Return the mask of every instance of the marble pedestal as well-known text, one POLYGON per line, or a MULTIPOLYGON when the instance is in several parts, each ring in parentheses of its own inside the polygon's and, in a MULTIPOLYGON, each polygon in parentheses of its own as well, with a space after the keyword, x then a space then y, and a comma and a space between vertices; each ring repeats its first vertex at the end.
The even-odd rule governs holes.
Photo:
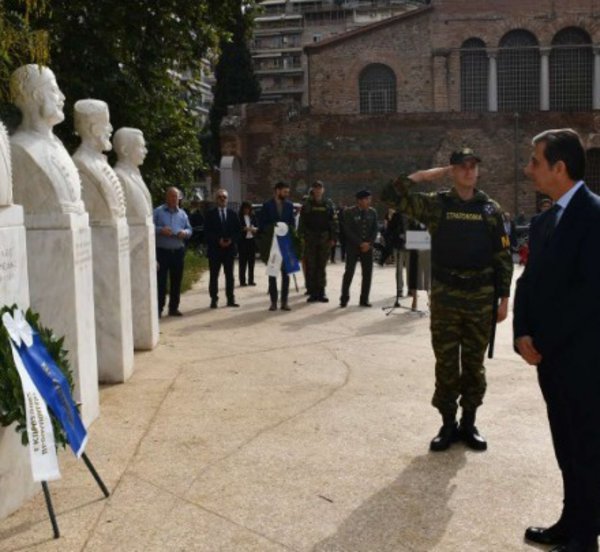
MULTIPOLYGON (((29 306, 29 288, 27 267, 26 236, 22 206, 12 205, 0 208, 0 306, 15 304, 25 311, 29 306)), ((28 449, 21 444, 20 435, 15 432, 15 424, 5 428, 0 428, 0 519, 9 515, 41 488, 33 481, 28 449)))
POLYGON ((157 289, 157 277, 155 239, 155 229, 150 216, 145 223, 129 224, 130 257, 132 296, 132 310, 134 323, 133 330, 134 349, 139 350, 151 350, 157 345, 159 335, 157 289))
POLYGON ((103 224, 92 225, 92 241, 96 327, 96 339, 98 354, 98 376, 100 382, 117 383, 126 381, 133 373, 133 339, 129 239, 129 230, 125 217, 103 224))
POLYGON ((32 308, 40 313, 42 324, 53 329, 57 336, 65 336, 64 346, 68 351, 75 384, 75 400, 82 403, 81 414, 86 428, 99 414, 98 372, 95 327, 91 232, 88 222, 88 214, 72 214, 29 215, 25 217, 27 233, 27 251, 31 304, 32 308))

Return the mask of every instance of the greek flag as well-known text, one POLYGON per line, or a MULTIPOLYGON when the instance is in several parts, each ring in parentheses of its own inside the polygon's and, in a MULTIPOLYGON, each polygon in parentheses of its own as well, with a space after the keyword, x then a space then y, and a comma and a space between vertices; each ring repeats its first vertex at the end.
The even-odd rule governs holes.
POLYGON ((287 274, 291 274, 300 271, 300 264, 294 252, 288 225, 282 222, 278 222, 275 226, 271 248, 267 265, 267 275, 277 277, 282 267, 287 274))

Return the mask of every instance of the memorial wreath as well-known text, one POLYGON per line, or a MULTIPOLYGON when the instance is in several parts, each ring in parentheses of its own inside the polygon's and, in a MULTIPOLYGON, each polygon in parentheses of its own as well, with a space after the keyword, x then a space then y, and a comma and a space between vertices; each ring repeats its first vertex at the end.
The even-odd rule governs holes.
MULTIPOLYGON (((28 440, 25 403, 22 384, 11 351, 10 338, 4 324, 0 323, 0 425, 4 427, 16 423, 15 429, 21 436, 22 445, 28 445, 28 440)), ((39 334, 40 340, 68 382, 71 393, 73 389, 73 379, 68 360, 68 353, 63 347, 64 337, 58 338, 51 329, 43 327, 40 323, 38 314, 28 309, 25 315, 26 320, 34 331, 39 334)), ((65 431, 52 411, 50 409, 50 416, 54 432, 55 443, 57 447, 61 445, 64 449, 68 443, 65 431)), ((18 307, 14 305, 0 309, 0 320, 5 313, 14 314, 18 307)))

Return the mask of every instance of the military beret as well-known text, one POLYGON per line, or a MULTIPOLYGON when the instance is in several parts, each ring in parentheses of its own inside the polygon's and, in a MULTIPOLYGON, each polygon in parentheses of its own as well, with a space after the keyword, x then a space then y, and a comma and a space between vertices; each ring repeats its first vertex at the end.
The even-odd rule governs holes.
POLYGON ((371 192, 365 189, 360 191, 355 194, 356 199, 364 199, 371 196, 371 192))
POLYGON ((459 150, 452 152, 450 159, 450 165, 460 165, 465 161, 471 159, 475 160, 477 163, 481 162, 481 158, 475 154, 472 148, 464 147, 459 150))

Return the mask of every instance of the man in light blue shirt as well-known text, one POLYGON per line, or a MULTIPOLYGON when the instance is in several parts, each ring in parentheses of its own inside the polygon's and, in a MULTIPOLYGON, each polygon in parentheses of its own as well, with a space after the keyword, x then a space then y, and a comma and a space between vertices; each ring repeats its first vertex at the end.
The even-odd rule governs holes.
POLYGON ((178 206, 180 193, 176 187, 170 187, 166 193, 165 203, 154 210, 153 218, 156 232, 156 254, 158 265, 157 279, 159 316, 161 316, 166 300, 167 277, 169 276, 170 283, 169 298, 169 316, 183 316, 179 310, 180 292, 184 266, 185 240, 191 237, 192 231, 187 214, 178 206))

